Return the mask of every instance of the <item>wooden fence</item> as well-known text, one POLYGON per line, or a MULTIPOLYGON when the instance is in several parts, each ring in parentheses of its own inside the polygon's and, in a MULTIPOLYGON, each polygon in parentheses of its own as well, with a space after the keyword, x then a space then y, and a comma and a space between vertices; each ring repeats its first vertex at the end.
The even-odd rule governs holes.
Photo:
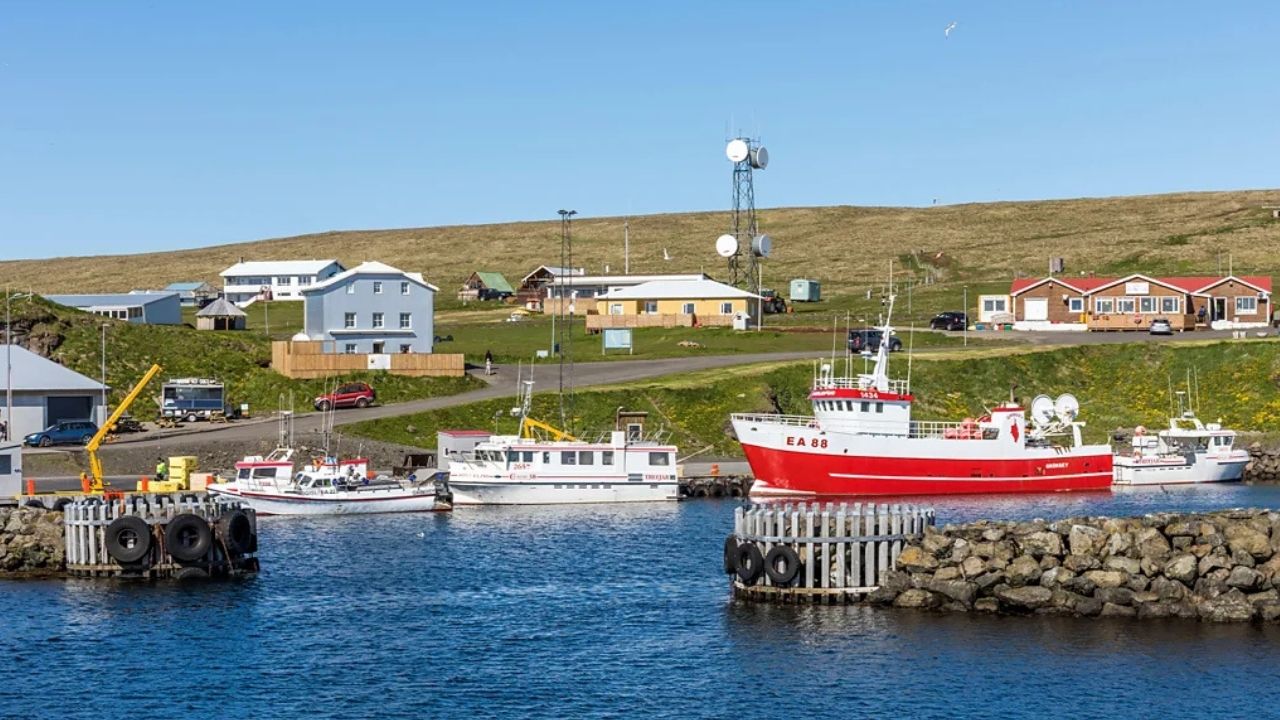
POLYGON ((238 574, 257 570, 256 547, 257 527, 256 514, 239 503, 201 493, 168 494, 130 494, 121 499, 106 499, 100 496, 81 497, 62 507, 65 535, 65 559, 67 571, 73 575, 101 577, 137 577, 142 578, 183 577, 185 573, 201 576, 238 574), (180 515, 195 515, 210 527, 208 547, 198 560, 182 562, 174 558, 165 540, 167 526, 180 515), (127 517, 137 517, 147 525, 146 538, 133 537, 132 543, 147 543, 149 548, 143 557, 126 563, 113 558, 108 543, 109 529, 115 521, 127 517), (218 526, 219 522, 236 512, 244 513, 249 519, 252 548, 238 548, 224 536, 227 529, 218 526))
POLYGON ((926 527, 935 524, 934 510, 909 505, 864 503, 790 504, 753 504, 735 510, 733 534, 725 541, 725 572, 732 572, 734 596, 755 600, 790 602, 835 603, 851 601, 877 588, 881 572, 896 568, 896 560, 906 540, 923 535, 926 527))
POLYGON ((326 351, 326 343, 319 341, 297 341, 290 340, 272 342, 272 369, 289 378, 302 379, 321 378, 373 370, 380 370, 398 375, 425 377, 460 377, 465 375, 465 358, 463 354, 401 353, 381 355, 349 354, 326 351))
POLYGON ((603 329, 624 328, 642 328, 655 327, 664 328, 687 327, 732 327, 733 315, 656 314, 646 314, 602 315, 594 314, 586 316, 586 329, 590 332, 597 332, 603 329))

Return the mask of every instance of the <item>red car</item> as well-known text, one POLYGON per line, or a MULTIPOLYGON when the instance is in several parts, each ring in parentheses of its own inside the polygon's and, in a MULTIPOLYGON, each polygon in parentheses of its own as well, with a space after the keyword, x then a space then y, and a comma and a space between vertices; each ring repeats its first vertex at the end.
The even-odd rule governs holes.
POLYGON ((376 400, 376 393, 371 386, 363 382, 356 382, 343 385, 337 388, 335 392, 316 397, 313 404, 317 410, 325 411, 335 408, 353 407, 362 408, 369 406, 376 400))

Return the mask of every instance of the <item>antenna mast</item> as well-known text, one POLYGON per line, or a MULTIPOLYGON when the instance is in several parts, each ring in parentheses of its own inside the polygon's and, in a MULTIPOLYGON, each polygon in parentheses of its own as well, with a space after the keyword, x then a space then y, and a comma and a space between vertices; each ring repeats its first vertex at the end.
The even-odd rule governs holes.
POLYGON ((557 313, 560 317, 559 364, 560 427, 571 434, 573 430, 572 346, 573 304, 576 293, 570 290, 569 303, 565 303, 565 292, 570 289, 564 279, 566 273, 572 274, 572 261, 571 218, 577 214, 576 210, 558 210, 561 219, 561 263, 557 277, 552 279, 553 285, 559 278, 561 289, 557 313), (566 384, 566 369, 568 377, 566 384))
MULTIPOLYGON (((759 295, 762 275, 760 259, 770 256, 772 242, 769 236, 759 234, 754 197, 753 171, 766 169, 769 159, 768 152, 757 139, 739 137, 729 141, 725 149, 726 156, 733 164, 733 186, 731 231, 717 239, 716 252, 728 260, 729 284, 743 288, 754 295, 759 295)), ((753 319, 759 326, 763 313, 763 302, 758 298, 750 302, 754 305, 753 319)))

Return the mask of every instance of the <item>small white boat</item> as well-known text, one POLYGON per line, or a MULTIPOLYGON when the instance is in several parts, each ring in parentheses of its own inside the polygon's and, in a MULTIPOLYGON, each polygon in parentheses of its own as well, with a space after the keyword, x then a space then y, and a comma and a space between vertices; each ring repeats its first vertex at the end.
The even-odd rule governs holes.
POLYGON ((236 465, 236 477, 229 481, 210 484, 207 491, 239 500, 263 515, 328 515, 439 511, 452 509, 447 484, 433 477, 420 480, 413 476, 405 480, 369 474, 367 458, 340 460, 333 457, 316 458, 295 472, 292 448, 279 448, 267 456, 248 456, 236 465))
MULTIPOLYGON (((1234 447, 1236 433, 1216 423, 1203 424, 1190 409, 1184 409, 1179 416, 1170 418, 1169 428, 1152 435, 1140 426, 1135 429, 1128 454, 1116 454, 1113 461, 1115 485, 1161 485, 1239 481, 1250 458, 1248 451, 1234 447)), ((1178 392, 1181 405, 1184 393, 1178 392)))

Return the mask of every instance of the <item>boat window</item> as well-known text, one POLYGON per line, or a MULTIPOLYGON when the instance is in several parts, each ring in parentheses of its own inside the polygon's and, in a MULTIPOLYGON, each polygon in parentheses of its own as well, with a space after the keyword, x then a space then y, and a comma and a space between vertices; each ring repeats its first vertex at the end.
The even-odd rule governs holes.
POLYGON ((601 465, 613 465, 614 451, 601 451, 601 465))
POLYGON ((522 451, 522 461, 526 463, 532 463, 534 460, 534 451, 522 451))
POLYGON ((670 454, 663 452, 649 452, 649 464, 655 466, 670 466, 670 454))
POLYGON ((551 453, 545 450, 542 454, 542 464, 551 464, 551 453))
POLYGON ((590 451, 580 451, 578 454, 578 465, 594 465, 594 453, 590 451))
POLYGON ((520 462, 520 454, 518 451, 509 450, 507 453, 507 462, 520 462))
POLYGON ((256 479, 271 478, 275 477, 276 472, 274 468, 254 468, 252 472, 252 477, 256 479))
POLYGON ((862 401, 860 404, 860 412, 870 412, 870 405, 869 401, 862 401))
POLYGON ((875 413, 883 413, 883 408, 884 402, 877 402, 875 405, 875 413))
POLYGON ((576 465, 576 453, 572 451, 561 451, 561 465, 576 465))
POLYGON ((247 468, 242 468, 238 470, 237 479, 248 479, 250 476, 250 470, 247 468))

